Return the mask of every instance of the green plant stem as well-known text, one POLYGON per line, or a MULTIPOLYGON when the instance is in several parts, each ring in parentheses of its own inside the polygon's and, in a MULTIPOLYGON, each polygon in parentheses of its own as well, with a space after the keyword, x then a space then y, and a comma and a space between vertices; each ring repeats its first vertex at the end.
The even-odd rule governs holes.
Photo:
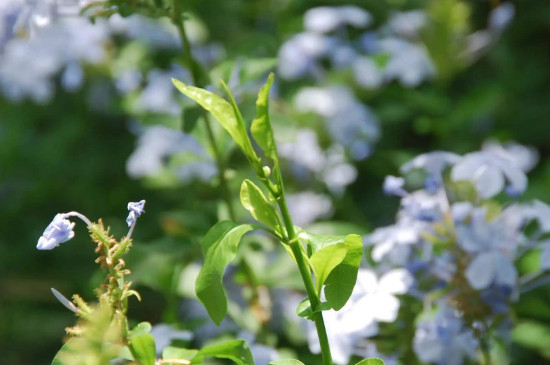
MULTIPOLYGON (((211 124, 205 111, 201 111, 201 118, 203 119, 211 149, 212 149, 218 170, 219 186, 222 193, 222 197, 226 204, 230 220, 235 221, 236 217, 230 190, 225 174, 226 168, 221 154, 217 144, 211 124)), ((182 44, 184 61, 191 73, 191 78, 194 85, 198 87, 204 87, 200 81, 200 75, 197 63, 193 57, 191 46, 187 35, 182 17, 182 12, 179 6, 178 0, 173 0, 173 8, 172 21, 178 31, 182 44)))
MULTIPOLYGON (((281 178, 278 182, 280 193, 278 203, 287 232, 288 240, 285 244, 289 244, 294 255, 303 281, 305 286, 312 310, 315 313, 318 309, 320 305, 320 300, 316 292, 309 266, 305 259, 303 250, 300 242, 297 237, 288 209, 284 193, 284 189, 281 178)), ((317 312, 314 319, 316 329, 320 344, 322 357, 323 365, 333 365, 332 360, 330 347, 322 314, 322 312, 317 312)))

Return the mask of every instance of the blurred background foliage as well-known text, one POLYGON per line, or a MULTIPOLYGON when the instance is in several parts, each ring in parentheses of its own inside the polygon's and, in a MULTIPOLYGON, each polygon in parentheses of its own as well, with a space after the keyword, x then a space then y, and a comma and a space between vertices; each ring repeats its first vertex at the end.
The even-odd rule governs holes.
MULTIPOLYGON (((57 212, 76 210, 93 219, 101 217, 117 236, 125 233, 126 202, 147 199, 146 213, 133 234, 137 242, 128 262, 144 301, 133 303, 131 317, 156 323, 173 323, 191 318, 189 282, 182 278, 195 272, 201 256, 199 243, 206 230, 221 217, 227 217, 216 178, 179 179, 168 169, 154 176, 130 175, 127 166, 143 126, 160 125, 181 128, 194 122, 193 109, 174 92, 157 89, 143 97, 161 105, 169 96, 188 113, 161 111, 166 106, 144 108, 142 98, 146 85, 152 84, 151 71, 169 72, 175 64, 185 69, 184 58, 178 45, 158 46, 160 42, 174 40, 143 26, 139 29, 104 38, 105 54, 99 62, 80 63, 84 76, 75 88, 67 88, 61 71, 50 75, 54 90, 48 98, 9 97, 9 81, 0 77, 4 90, 0 100, 0 364, 47 364, 60 346, 65 328, 73 323, 73 317, 52 297, 49 288, 90 297, 101 278, 93 264, 94 254, 82 225, 76 227, 77 238, 52 252, 36 251, 35 245, 45 226, 57 212), (120 92, 116 79, 127 68, 142 74, 133 90, 120 92)), ((380 135, 369 142, 372 149, 366 158, 354 159, 346 151, 346 161, 356 170, 356 177, 336 191, 325 185, 302 179, 292 167, 292 157, 286 167, 291 192, 309 190, 330 198, 330 210, 313 219, 318 230, 351 230, 362 234, 392 221, 398 201, 383 195, 381 186, 384 176, 397 173, 400 165, 419 153, 441 150, 463 153, 477 150, 486 139, 511 140, 536 148, 540 155, 539 165, 529 174, 529 187, 524 197, 550 202, 550 102, 550 5, 547 0, 514 0, 515 14, 507 27, 487 44, 468 45, 469 35, 488 28, 489 13, 500 1, 418 0, 352 0, 345 2, 368 11, 373 18, 366 30, 351 27, 341 36, 356 47, 363 34, 381 29, 396 12, 422 10, 430 20, 411 40, 424 46, 435 69, 434 74, 410 85, 394 79, 375 87, 361 87, 352 71, 320 60, 322 74, 278 78, 273 99, 273 116, 277 137, 286 142, 304 128, 316 130, 319 144, 324 150, 333 143, 331 131, 325 128, 321 115, 301 111, 292 98, 304 87, 319 87, 335 84, 346 85, 363 105, 367 105, 377 120, 380 135)), ((253 116, 254 96, 269 70, 277 71, 277 56, 281 62, 283 44, 304 29, 304 13, 313 7, 342 5, 340 1, 303 1, 257 0, 251 1, 192 0, 180 2, 192 15, 194 44, 212 78, 212 88, 218 88, 216 78, 234 78, 236 63, 242 70, 233 85, 248 117, 253 116)), ((522 323, 514 334, 513 363, 550 363, 547 336, 550 330, 550 287, 544 286, 526 295, 516 304, 517 320, 522 323)), ((233 150, 222 130, 214 130, 226 157, 229 181, 238 217, 246 218, 238 202, 238 185, 248 169, 242 156, 233 150)), ((235 280, 247 281, 243 267, 258 271, 252 277, 288 288, 300 287, 292 279, 292 269, 274 263, 268 276, 252 264, 236 269, 235 280)), ((273 250, 260 236, 248 244, 244 261, 253 263, 260 247, 273 250)), ((278 345, 307 353, 303 339, 293 339, 291 334, 278 345)), ((168 156, 162 156, 165 167, 186 160, 186 155, 168 156)), ((192 132, 204 147, 209 150, 202 124, 192 132)), ((8 51, 0 38, 0 64, 8 51)), ((372 58, 381 65, 388 61, 383 54, 372 58)), ((33 71, 1 68, 3 73, 33 71)), ((306 207, 316 210, 314 203, 305 200, 306 207)), ((240 327, 255 329, 253 321, 240 327)), ((247 322, 246 312, 236 316, 247 322)), ((42 57, 38 54, 27 53, 24 57, 42 57)), ((193 330, 193 321, 186 323, 193 330)))

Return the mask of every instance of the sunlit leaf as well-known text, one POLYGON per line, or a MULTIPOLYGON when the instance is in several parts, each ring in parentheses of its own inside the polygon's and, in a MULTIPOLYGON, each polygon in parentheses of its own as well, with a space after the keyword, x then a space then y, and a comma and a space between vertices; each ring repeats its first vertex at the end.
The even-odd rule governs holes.
POLYGON ((255 365, 249 346, 244 340, 232 340, 221 343, 212 345, 204 346, 192 360, 192 364, 198 364, 202 363, 204 357, 210 356, 220 358, 230 359, 239 365, 255 365))
POLYGON ((240 196, 243 207, 250 212, 254 219, 274 229, 278 229, 280 222, 277 211, 268 201, 259 187, 255 185, 252 181, 245 179, 241 186, 240 196))
POLYGON ((129 346, 131 347, 132 353, 136 361, 141 365, 155 365, 156 356, 156 352, 155 343, 153 336, 149 334, 143 334, 145 335, 138 336, 131 338, 129 346))
POLYGON ((362 258, 362 241, 360 235, 351 234, 346 236, 343 244, 347 246, 347 252, 344 259, 330 274, 325 283, 325 296, 327 301, 333 309, 338 310, 342 308, 348 300, 352 293, 356 283, 358 271, 362 258))
POLYGON ((315 270, 317 290, 319 295, 322 287, 322 286, 329 275, 344 259, 347 253, 347 246, 340 242, 339 244, 327 246, 318 251, 314 252, 310 258, 310 262, 315 270))
POLYGON ((264 151, 265 155, 273 160, 276 165, 278 164, 278 157, 272 128, 269 117, 269 110, 268 103, 269 93, 273 80, 273 74, 270 74, 266 84, 261 89, 258 95, 256 106, 257 109, 256 116, 251 125, 251 132, 255 140, 264 151))
POLYGON ((235 256, 238 246, 243 235, 254 228, 249 225, 238 225, 229 221, 220 221, 210 229, 202 241, 202 248, 205 255, 204 265, 202 267, 196 282, 196 294, 206 308, 211 319, 219 326, 227 311, 227 297, 222 283, 223 275, 226 267, 235 256))
POLYGON ((249 159, 259 164, 259 159, 254 151, 243 122, 236 106, 231 104, 221 97, 213 93, 203 89, 187 85, 177 79, 171 79, 176 88, 185 95, 192 99, 212 114, 217 121, 229 132, 235 142, 242 150, 249 159))
POLYGON ((378 358, 370 358, 368 359, 364 359, 354 365, 384 365, 384 361, 378 358))
POLYGON ((298 360, 294 359, 280 359, 278 360, 272 361, 267 365, 305 365, 305 364, 298 360))

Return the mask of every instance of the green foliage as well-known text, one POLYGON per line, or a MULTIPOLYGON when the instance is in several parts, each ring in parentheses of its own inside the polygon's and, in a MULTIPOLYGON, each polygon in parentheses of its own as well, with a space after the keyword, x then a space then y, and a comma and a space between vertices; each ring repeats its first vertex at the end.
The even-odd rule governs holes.
POLYGON ((250 349, 245 340, 232 340, 205 346, 200 350, 192 350, 174 347, 168 347, 163 350, 163 364, 182 364, 181 360, 188 360, 189 364, 196 365, 203 364, 205 357, 212 357, 232 360, 235 363, 239 365, 255 365, 250 349), (169 360, 175 360, 172 362, 169 360))
POLYGON ((155 341, 152 335, 148 333, 132 337, 129 344, 132 354, 135 360, 141 365, 155 365, 156 355, 155 341))
POLYGON ((331 309, 330 305, 326 302, 322 302, 318 307, 317 310, 313 311, 311 307, 310 301, 309 299, 305 299, 297 306, 296 311, 296 313, 298 316, 312 320, 314 320, 314 314, 318 313, 322 311, 329 310, 331 309))
POLYGON ((281 231, 281 220, 275 208, 268 200, 263 193, 260 188, 251 181, 247 179, 242 182, 240 194, 241 202, 244 208, 249 211, 252 216, 258 221, 278 231, 281 231))
POLYGON ((236 106, 229 103, 218 95, 203 89, 187 85, 177 79, 172 79, 173 84, 179 91, 193 100, 206 110, 210 112, 214 117, 232 137, 235 142, 241 149, 253 164, 259 165, 260 161, 253 148, 247 133, 242 117, 236 113, 236 106))
POLYGON ((251 125, 251 133, 257 143, 263 150, 266 156, 274 162, 275 166, 275 171, 278 171, 278 166, 279 164, 275 139, 274 138, 273 131, 269 117, 269 92, 274 79, 274 75, 270 74, 266 83, 260 90, 256 103, 256 116, 251 125))
POLYGON ((268 365, 305 365, 305 364, 298 360, 294 359, 279 359, 281 360, 276 360, 269 363, 268 365))
POLYGON ((370 359, 366 359, 362 360, 355 364, 356 365, 384 365, 384 361, 380 360, 382 359, 374 358, 368 358, 370 359))
POLYGON ((325 293, 327 301, 333 309, 338 310, 342 308, 350 297, 356 282, 358 270, 362 259, 362 242, 360 236, 353 234, 345 236, 320 235, 307 233, 308 243, 311 249, 312 253, 310 260, 314 266, 318 266, 327 265, 320 274, 316 267, 318 283, 317 281, 318 290, 320 290, 320 285, 325 284, 325 293), (330 266, 327 262, 331 262, 330 266))
POLYGON ((243 235, 254 228, 249 225, 238 225, 229 221, 221 221, 212 227, 203 239, 201 244, 205 256, 205 260, 196 282, 196 292, 197 296, 205 306, 211 319, 219 326, 227 311, 227 297, 222 282, 224 270, 227 266, 235 257, 238 246, 243 235))

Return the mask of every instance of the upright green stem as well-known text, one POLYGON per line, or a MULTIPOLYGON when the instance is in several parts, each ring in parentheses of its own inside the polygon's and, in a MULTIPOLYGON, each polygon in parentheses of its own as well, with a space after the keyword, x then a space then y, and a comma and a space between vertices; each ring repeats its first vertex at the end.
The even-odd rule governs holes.
MULTIPOLYGON (((309 267, 307 263, 300 243, 297 237, 288 209, 285 197, 283 184, 281 179, 278 183, 280 190, 280 194, 278 203, 287 232, 288 240, 287 244, 289 244, 294 255, 303 281, 305 286, 313 313, 320 307, 320 300, 317 295, 309 267)), ((314 320, 318 337, 320 343, 323 365, 333 365, 330 347, 322 314, 322 312, 317 312, 314 320)))
MULTIPOLYGON (((225 174, 225 165, 214 135, 211 124, 205 112, 201 110, 201 117, 204 121, 208 139, 215 158, 218 171, 219 185, 222 192, 222 197, 226 203, 230 220, 235 221, 236 217, 229 187, 225 174)), ((179 33, 182 44, 184 61, 191 73, 191 78, 194 85, 198 87, 204 87, 200 81, 200 74, 197 62, 194 60, 190 43, 187 35, 182 17, 182 12, 180 8, 178 0, 172 0, 173 8, 172 21, 179 33)))

